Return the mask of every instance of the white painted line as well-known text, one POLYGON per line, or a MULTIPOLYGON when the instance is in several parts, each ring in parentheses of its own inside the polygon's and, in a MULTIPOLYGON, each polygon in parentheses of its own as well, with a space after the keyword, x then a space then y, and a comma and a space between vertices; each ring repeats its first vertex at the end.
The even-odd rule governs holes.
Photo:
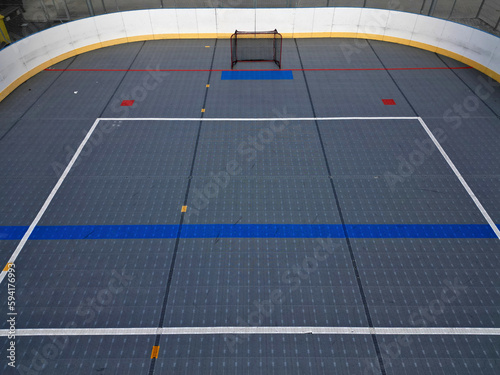
MULTIPOLYGON (((299 335, 306 334, 329 335, 369 335, 373 334, 382 335, 492 335, 496 336, 500 335, 500 328, 439 327, 426 327, 422 328, 408 327, 380 327, 376 328, 364 327, 169 327, 163 328, 139 327, 137 328, 77 328, 55 329, 16 329, 16 336, 98 336, 115 335, 119 336, 128 335, 197 335, 246 334, 250 335, 269 334, 292 334, 299 335)), ((0 337, 8 335, 8 330, 0 330, 0 337)))
MULTIPOLYGON (((14 263, 25 245, 31 234, 44 214, 58 190, 62 184, 81 152, 100 120, 98 118, 94 123, 84 139, 76 151, 73 157, 70 161, 63 173, 47 198, 45 202, 39 211, 37 215, 27 230, 13 253, 7 263, 14 263)), ((8 272, 2 271, 0 275, 0 285, 8 272)))
POLYGON ((101 118, 98 120, 107 121, 178 121, 236 121, 250 122, 273 121, 332 121, 355 120, 418 120, 418 117, 307 117, 297 118, 299 117, 285 118, 276 117, 272 118, 207 118, 202 118, 101 118))
POLYGON ((420 123, 444 158, 459 180, 482 214, 496 235, 499 240, 500 238, 500 231, 491 218, 474 193, 451 160, 435 137, 426 124, 420 116, 418 119, 420 123))

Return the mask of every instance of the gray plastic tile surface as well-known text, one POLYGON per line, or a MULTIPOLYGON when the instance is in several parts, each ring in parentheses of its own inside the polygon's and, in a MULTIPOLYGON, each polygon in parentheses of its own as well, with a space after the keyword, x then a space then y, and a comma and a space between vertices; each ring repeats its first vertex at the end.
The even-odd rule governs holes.
MULTIPOLYGON (((283 69, 293 69, 293 80, 221 80, 221 70, 231 69, 229 40, 172 40, 140 42, 99 49, 62 62, 51 68, 70 70, 40 72, 0 103, 0 235, 5 239, 12 226, 29 227, 97 117, 117 118, 100 122, 38 224, 43 226, 116 225, 299 224, 304 225, 401 224, 486 225, 486 221, 417 120, 271 121, 198 121, 203 118, 275 118, 327 116, 421 116, 495 222, 500 223, 499 130, 500 86, 473 69, 448 70, 464 64, 411 47, 376 41, 323 39, 283 40, 283 69), (190 117, 196 121, 128 121, 124 118, 190 117), (393 99, 397 105, 384 105, 383 99, 393 99), (122 100, 135 100, 131 106, 122 106, 122 100)), ((278 327, 454 327, 499 328, 499 241, 492 238, 341 238, 328 242, 334 250, 321 262, 310 264, 317 240, 310 238, 279 238, 215 238, 28 240, 16 260, 19 329, 205 327, 249 326, 278 327), (280 290, 282 299, 264 314, 262 306, 280 290)), ((314 335, 310 334, 194 335, 96 335, 90 336, 18 336, 17 341, 17 369, 26 373, 117 374, 153 374, 430 374, 497 374, 500 360, 498 335, 314 335), (159 346, 158 358, 151 360, 152 346, 159 346)), ((20 241, 0 239, 2 270, 20 241)), ((0 314, 6 317, 8 292, 3 282, 0 289, 0 314)), ((275 69, 272 63, 238 64, 235 69, 275 69)), ((0 373, 10 374, 6 356, 0 357, 0 373)), ((7 340, 1 340, 0 351, 7 353, 7 340)), ((0 328, 8 328, 4 318, 0 328)))

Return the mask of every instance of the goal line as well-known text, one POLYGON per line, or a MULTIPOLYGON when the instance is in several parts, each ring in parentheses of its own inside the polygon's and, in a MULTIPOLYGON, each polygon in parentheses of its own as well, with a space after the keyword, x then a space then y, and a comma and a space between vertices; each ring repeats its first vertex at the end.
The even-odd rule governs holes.
MULTIPOLYGON (((315 335, 483 335, 500 336, 500 328, 445 327, 332 327, 268 327, 264 326, 246 327, 220 327, 168 327, 158 328, 148 327, 126 328, 68 328, 16 329, 16 336, 103 336, 114 335, 118 336, 129 335, 242 335, 285 334, 302 335, 306 334, 315 335)), ((10 333, 5 329, 0 331, 0 337, 5 337, 10 333)))
POLYGON ((278 117, 256 118, 210 118, 204 117, 202 118, 199 117, 195 118, 99 118, 100 121, 201 121, 205 122, 214 121, 236 121, 251 122, 274 121, 334 121, 357 120, 419 120, 421 117, 278 117))

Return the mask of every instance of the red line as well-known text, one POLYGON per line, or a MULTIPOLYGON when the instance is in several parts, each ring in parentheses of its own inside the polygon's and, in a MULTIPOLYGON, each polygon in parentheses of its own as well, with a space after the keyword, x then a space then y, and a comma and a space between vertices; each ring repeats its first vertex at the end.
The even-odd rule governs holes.
MULTIPOLYGON (((64 71, 75 72, 152 72, 156 71, 165 72, 217 72, 230 71, 232 70, 220 69, 144 69, 64 69, 46 68, 45 71, 64 72, 64 71)), ((328 68, 306 69, 283 69, 281 70, 298 71, 363 71, 408 70, 449 70, 472 69, 469 65, 465 67, 424 67, 402 68, 328 68)), ((277 69, 264 69, 259 71, 272 71, 277 69)), ((237 70, 240 71, 255 71, 257 70, 237 70)))

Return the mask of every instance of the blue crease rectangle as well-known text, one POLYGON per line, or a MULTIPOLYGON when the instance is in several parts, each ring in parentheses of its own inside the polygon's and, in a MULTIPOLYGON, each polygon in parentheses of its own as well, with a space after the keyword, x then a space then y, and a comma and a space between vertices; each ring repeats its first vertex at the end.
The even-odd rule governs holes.
POLYGON ((293 80, 293 72, 290 70, 259 70, 253 71, 223 71, 221 75, 221 80, 293 80))

